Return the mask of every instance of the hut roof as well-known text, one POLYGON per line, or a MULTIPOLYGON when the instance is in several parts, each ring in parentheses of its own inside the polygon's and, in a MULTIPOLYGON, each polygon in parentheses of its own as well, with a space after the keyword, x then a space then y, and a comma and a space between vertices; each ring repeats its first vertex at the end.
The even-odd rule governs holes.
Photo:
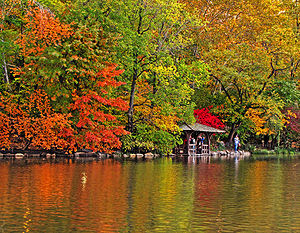
POLYGON ((201 132, 218 133, 225 133, 225 131, 223 130, 217 129, 212 127, 197 123, 193 124, 184 124, 181 126, 179 127, 184 131, 194 131, 201 132))

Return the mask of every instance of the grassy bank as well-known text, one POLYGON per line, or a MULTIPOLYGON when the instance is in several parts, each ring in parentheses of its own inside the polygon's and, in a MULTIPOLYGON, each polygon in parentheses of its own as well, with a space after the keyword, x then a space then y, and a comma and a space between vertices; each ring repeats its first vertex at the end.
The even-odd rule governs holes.
POLYGON ((252 152, 252 158, 257 159, 282 159, 289 158, 298 157, 300 156, 300 152, 298 152, 292 149, 285 149, 279 148, 274 150, 262 149, 257 149, 252 152))

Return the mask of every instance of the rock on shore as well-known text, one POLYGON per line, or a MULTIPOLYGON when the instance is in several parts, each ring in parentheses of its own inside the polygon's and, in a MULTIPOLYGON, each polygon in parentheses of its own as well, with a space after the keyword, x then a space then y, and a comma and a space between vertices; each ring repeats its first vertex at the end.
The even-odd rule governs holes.
POLYGON ((226 150, 228 151, 221 151, 215 152, 211 152, 211 156, 216 158, 221 157, 237 157, 235 156, 244 157, 250 157, 251 155, 251 153, 246 151, 237 151, 239 152, 230 151, 226 150))
POLYGON ((61 157, 62 158, 73 158, 77 159, 82 158, 92 158, 105 159, 109 158, 116 159, 120 159, 141 160, 149 160, 157 158, 161 157, 160 156, 159 154, 154 154, 150 152, 146 153, 128 154, 124 154, 119 151, 111 154, 103 153, 99 152, 85 151, 78 151, 73 154, 66 154, 62 152, 60 154, 59 152, 55 153, 50 153, 46 151, 36 152, 32 152, 28 151, 30 152, 16 153, 0 153, 0 159, 13 159, 34 158, 53 159, 61 157))

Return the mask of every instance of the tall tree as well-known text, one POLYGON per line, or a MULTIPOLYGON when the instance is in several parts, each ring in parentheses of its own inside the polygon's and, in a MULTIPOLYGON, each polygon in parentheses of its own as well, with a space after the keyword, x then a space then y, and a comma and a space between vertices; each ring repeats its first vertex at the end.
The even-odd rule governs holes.
POLYGON ((200 20, 185 11, 185 5, 172 0, 170 1, 155 1, 147 0, 143 1, 132 0, 128 1, 109 2, 106 6, 107 18, 113 22, 114 31, 119 34, 118 46, 116 48, 116 54, 119 62, 125 70, 122 76, 127 85, 126 87, 128 92, 129 106, 127 117, 127 129, 133 133, 134 138, 131 142, 138 141, 142 142, 146 140, 152 145, 161 141, 154 132, 158 132, 171 140, 176 141, 176 137, 171 135, 178 135, 179 128, 175 124, 180 120, 193 121, 193 105, 190 100, 193 85, 199 85, 200 81, 205 75, 205 66, 200 62, 194 62, 192 66, 188 66, 193 62, 183 58, 192 43, 190 32, 190 28, 201 25, 200 20), (174 123, 168 128, 166 128, 167 121, 174 123))
MULTIPOLYGON (((68 126, 64 133, 57 131, 53 138, 60 138, 68 141, 68 149, 88 148, 93 150, 110 151, 121 146, 119 137, 127 133, 118 120, 120 113, 128 108, 125 101, 116 95, 115 90, 124 83, 116 81, 114 77, 121 74, 123 70, 117 69, 117 65, 106 62, 105 55, 108 51, 104 49, 106 40, 101 29, 101 23, 94 19, 95 15, 89 15, 86 19, 84 14, 79 14, 80 10, 79 5, 75 4, 68 8, 65 17, 57 18, 54 13, 34 2, 29 1, 22 17, 22 25, 23 29, 20 33, 16 42, 19 48, 18 59, 23 61, 13 68, 14 82, 14 90, 9 95, 14 103, 25 107, 24 121, 31 121, 32 117, 36 117, 34 112, 26 110, 32 99, 27 96, 37 91, 45 96, 45 104, 53 114, 58 113, 67 119, 68 126)), ((18 135, 25 135, 25 139, 32 142, 39 137, 26 134, 27 130, 33 128, 29 126, 18 132, 18 135)), ((55 144, 31 143, 47 150, 55 144)), ((6 116, 8 112, 3 107, 1 116, 6 116)), ((46 121, 53 118, 47 118, 43 127, 47 127, 46 121)), ((2 124, 6 125, 7 121, 2 120, 2 124)), ((42 105, 42 97, 38 102, 42 105)))
POLYGON ((209 66, 211 70, 211 79, 208 85, 216 105, 222 106, 214 110, 222 114, 226 124, 231 127, 228 137, 230 143, 234 135, 240 127, 255 125, 254 130, 258 133, 266 134, 270 132, 267 128, 274 127, 279 130, 283 127, 285 120, 281 110, 285 107, 284 100, 271 90, 278 79, 295 79, 299 70, 299 44, 297 28, 297 18, 296 1, 275 1, 271 3, 265 0, 255 1, 249 0, 247 1, 191 1, 187 2, 192 13, 196 9, 201 18, 206 22, 205 27, 196 30, 198 41, 195 47, 198 54, 209 66), (272 122, 273 126, 267 123, 272 122))

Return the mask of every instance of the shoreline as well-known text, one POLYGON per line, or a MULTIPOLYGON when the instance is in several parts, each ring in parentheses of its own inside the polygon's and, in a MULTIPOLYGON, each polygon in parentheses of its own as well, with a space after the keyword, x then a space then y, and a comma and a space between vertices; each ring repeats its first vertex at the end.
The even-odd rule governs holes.
POLYGON ((146 153, 133 153, 129 154, 118 152, 112 153, 110 154, 97 152, 87 151, 79 151, 72 154, 66 154, 62 152, 58 152, 36 151, 22 151, 20 150, 14 153, 10 152, 0 152, 0 159, 24 159, 28 158, 45 159, 67 158, 70 159, 87 159, 91 158, 100 159, 110 159, 133 160, 151 160, 164 157, 179 158, 189 158, 187 157, 202 158, 222 159, 241 158, 266 159, 288 157, 295 157, 300 156, 300 152, 286 153, 277 153, 273 152, 257 154, 258 153, 251 153, 247 151, 240 151, 236 152, 227 150, 223 151, 213 151, 209 154, 193 156, 171 154, 167 155, 154 154, 150 152, 146 153))

